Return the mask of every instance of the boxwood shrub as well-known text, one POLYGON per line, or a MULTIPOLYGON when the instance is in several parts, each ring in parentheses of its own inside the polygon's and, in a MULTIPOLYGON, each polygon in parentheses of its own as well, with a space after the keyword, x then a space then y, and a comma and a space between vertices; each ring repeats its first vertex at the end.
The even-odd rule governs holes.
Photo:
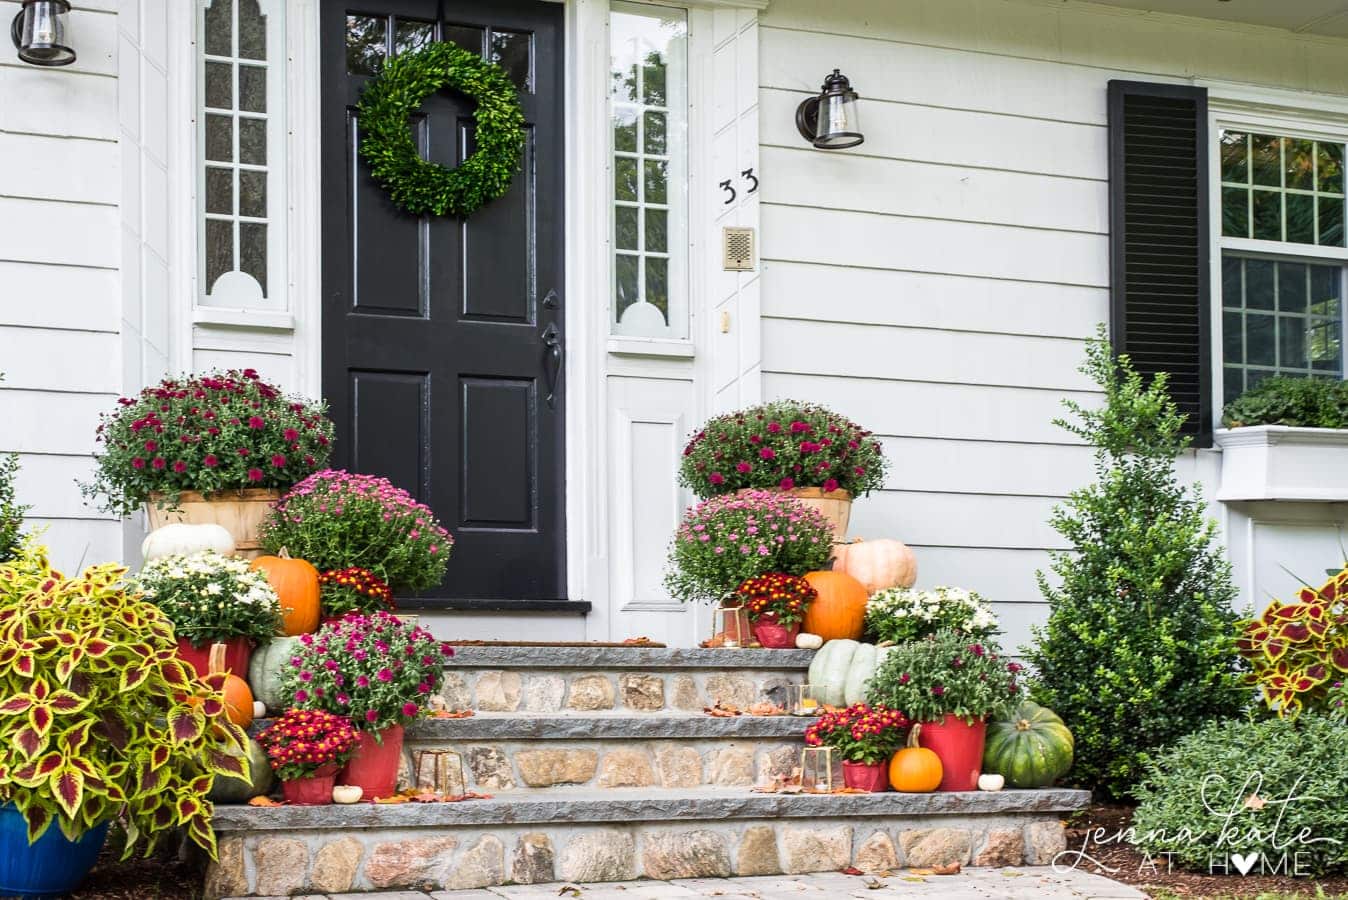
POLYGON ((1173 853, 1173 861, 1208 872, 1210 861, 1228 861, 1231 854, 1264 853, 1266 866, 1280 865, 1285 852, 1290 865, 1293 853, 1299 853, 1301 867, 1318 875, 1348 868, 1348 765, 1343 764, 1348 729, 1324 717, 1306 714, 1294 723, 1281 720, 1214 722, 1175 743, 1149 762, 1145 778, 1135 791, 1140 802, 1133 819, 1136 846, 1150 854, 1173 853), (1262 837, 1251 838, 1251 829, 1257 829, 1262 837))
POLYGON ((1283 376, 1266 379, 1227 405, 1223 415, 1223 424, 1229 427, 1276 425, 1343 429, 1348 427, 1348 382, 1332 379, 1289 377, 1283 376))

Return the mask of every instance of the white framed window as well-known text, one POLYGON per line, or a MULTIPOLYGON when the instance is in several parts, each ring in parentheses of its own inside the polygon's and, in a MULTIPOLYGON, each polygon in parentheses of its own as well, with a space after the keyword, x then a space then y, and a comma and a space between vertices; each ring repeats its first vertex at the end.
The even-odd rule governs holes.
POLYGON ((688 15, 687 10, 614 0, 610 8, 610 162, 613 175, 610 208, 611 269, 610 332, 615 335, 682 340, 688 338, 688 151, 688 15))
POLYGON ((1220 390, 1215 392, 1218 404, 1226 404, 1271 375, 1344 379, 1345 301, 1348 296, 1348 251, 1345 247, 1345 164, 1348 159, 1348 135, 1334 135, 1299 129, 1295 123, 1221 123, 1217 140, 1218 215, 1215 227, 1220 258, 1220 315, 1215 318, 1219 334, 1220 390))
POLYGON ((199 0, 197 31, 198 86, 197 131, 198 307, 287 311, 285 161, 286 157, 284 0, 199 0))

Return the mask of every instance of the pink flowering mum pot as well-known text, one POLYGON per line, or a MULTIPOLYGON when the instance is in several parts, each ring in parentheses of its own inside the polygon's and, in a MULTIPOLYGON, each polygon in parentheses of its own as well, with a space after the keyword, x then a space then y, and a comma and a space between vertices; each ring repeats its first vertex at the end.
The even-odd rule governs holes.
POLYGON ((887 762, 871 764, 860 762, 844 761, 842 765, 844 785, 848 788, 870 792, 886 792, 889 787, 887 762))
POLYGON ((339 774, 337 783, 362 787, 364 799, 370 800, 389 797, 396 793, 398 771, 402 756, 404 729, 402 725, 394 724, 378 732, 360 730, 360 742, 353 756, 339 774))
POLYGON ((941 721, 922 724, 919 736, 919 745, 935 752, 942 764, 943 775, 938 791, 976 791, 983 758, 986 732, 986 719, 980 719, 971 725, 953 714, 947 714, 941 721))
POLYGON ((337 769, 336 764, 328 764, 320 768, 308 777, 282 781, 282 792, 285 802, 294 805, 326 805, 332 803, 332 792, 337 769))

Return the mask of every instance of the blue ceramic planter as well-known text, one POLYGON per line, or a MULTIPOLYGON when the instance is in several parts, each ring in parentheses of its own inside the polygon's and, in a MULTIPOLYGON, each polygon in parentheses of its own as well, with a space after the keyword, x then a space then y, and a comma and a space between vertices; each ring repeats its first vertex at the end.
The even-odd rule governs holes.
POLYGON ((25 820, 14 806, 6 804, 0 807, 0 896, 29 898, 52 897, 67 894, 76 888, 92 868, 105 841, 109 826, 105 823, 87 832, 76 842, 68 841, 55 823, 34 844, 29 846, 25 820))

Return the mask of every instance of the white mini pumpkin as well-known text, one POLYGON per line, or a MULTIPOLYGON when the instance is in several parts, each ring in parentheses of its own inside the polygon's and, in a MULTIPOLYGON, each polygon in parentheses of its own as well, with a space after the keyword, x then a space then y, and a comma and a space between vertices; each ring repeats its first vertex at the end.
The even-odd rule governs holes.
POLYGON ((795 644, 798 649, 816 650, 823 646, 823 640, 821 636, 806 632, 802 632, 797 635, 795 644))
POLYGON ((234 539, 228 530, 218 524, 206 523, 201 524, 173 523, 154 530, 144 539, 141 549, 142 557, 147 561, 167 556, 191 554, 210 550, 224 555, 234 554, 236 547, 234 539))

